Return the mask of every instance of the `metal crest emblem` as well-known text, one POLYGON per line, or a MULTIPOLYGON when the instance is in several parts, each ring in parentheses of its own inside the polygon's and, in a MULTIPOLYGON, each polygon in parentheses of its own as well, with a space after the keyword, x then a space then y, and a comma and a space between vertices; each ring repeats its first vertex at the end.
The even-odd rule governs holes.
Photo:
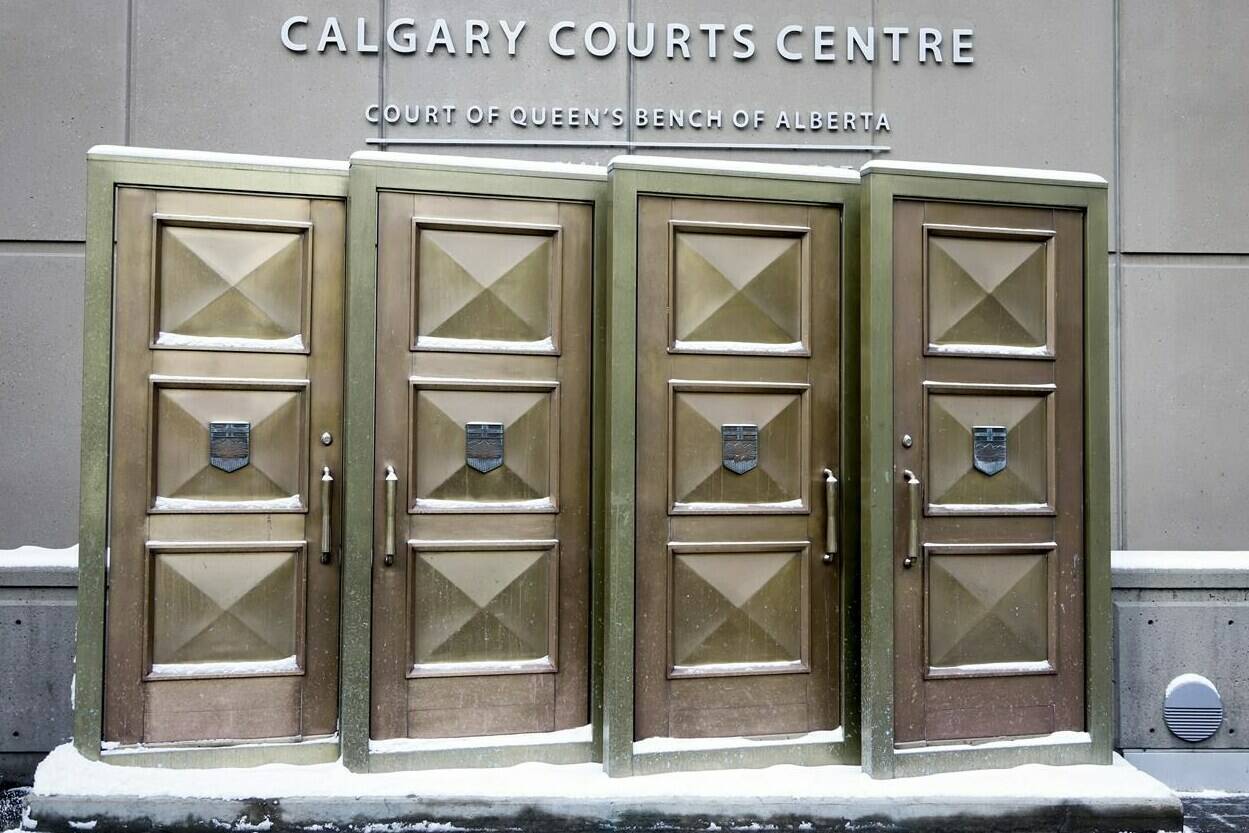
POLYGON ((250 460, 250 430, 251 426, 249 422, 222 421, 209 423, 209 461, 212 466, 227 473, 233 472, 247 466, 250 460))
POLYGON ((498 422, 470 422, 465 424, 466 436, 466 462, 469 467, 481 473, 487 473, 500 467, 503 463, 504 447, 504 425, 498 422))
POLYGON ((724 467, 738 475, 744 474, 756 468, 758 461, 758 426, 753 424, 727 424, 721 426, 722 442, 722 462, 724 467))
POLYGON ((1005 426, 973 426, 973 467, 987 476, 992 476, 1007 468, 1007 430, 1005 426))

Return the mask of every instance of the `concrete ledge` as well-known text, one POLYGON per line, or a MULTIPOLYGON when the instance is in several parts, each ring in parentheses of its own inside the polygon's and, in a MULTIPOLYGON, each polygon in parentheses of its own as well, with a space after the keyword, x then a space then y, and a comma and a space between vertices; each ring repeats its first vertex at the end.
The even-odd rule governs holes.
POLYGON ((736 770, 609 778, 598 764, 553 765, 532 763, 491 770, 451 770, 378 774, 349 773, 338 763, 307 766, 270 765, 243 770, 149 770, 86 761, 69 747, 59 747, 40 768, 28 804, 34 831, 224 831, 345 831, 364 833, 415 831, 689 831, 771 829, 794 831, 922 831, 926 833, 1153 833, 1183 828, 1179 798, 1163 785, 1118 758, 1112 766, 1026 767, 878 781, 852 766, 777 766, 761 770, 736 770))
POLYGON ((1239 551, 1156 551, 1133 550, 1112 552, 1112 588, 1117 589, 1150 588, 1173 589, 1234 589, 1249 588, 1249 552, 1239 551))
POLYGON ((706 801, 681 799, 637 803, 606 799, 479 800, 359 797, 334 799, 224 800, 130 797, 90 798, 31 796, 29 816, 36 831, 153 833, 157 831, 339 831, 361 833, 416 831, 542 831, 577 833, 588 831, 699 831, 729 830, 858 831, 945 833, 1149 833, 1182 830, 1180 804, 1139 803, 1128 797, 1115 801, 1011 802, 986 800, 973 804, 929 800, 912 803, 892 801, 813 802, 801 799, 763 801, 744 799, 706 801))
POLYGON ((1240 794, 1249 793, 1249 750, 1225 749, 1141 749, 1137 750, 1124 750, 1124 758, 1133 765, 1180 792, 1223 791, 1240 794))

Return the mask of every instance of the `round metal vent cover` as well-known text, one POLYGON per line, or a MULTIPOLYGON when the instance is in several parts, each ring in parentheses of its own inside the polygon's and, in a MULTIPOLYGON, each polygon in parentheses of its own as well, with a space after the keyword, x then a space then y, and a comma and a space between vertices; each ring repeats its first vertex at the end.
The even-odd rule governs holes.
POLYGON ((1206 678, 1198 674, 1188 673, 1174 678, 1167 686, 1164 703, 1164 720, 1169 730, 1180 739, 1190 742, 1204 741, 1214 735, 1223 721, 1224 711, 1220 695, 1214 685, 1206 678))

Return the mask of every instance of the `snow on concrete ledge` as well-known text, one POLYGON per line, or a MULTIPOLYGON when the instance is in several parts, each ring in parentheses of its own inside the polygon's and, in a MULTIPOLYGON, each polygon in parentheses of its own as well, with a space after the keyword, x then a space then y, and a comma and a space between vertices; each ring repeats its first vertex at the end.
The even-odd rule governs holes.
POLYGON ((1044 169, 901 161, 893 160, 873 160, 860 167, 860 174, 878 173, 974 179, 1002 180, 1085 187, 1106 188, 1109 183, 1102 177, 1091 173, 1044 169))
POLYGON ((512 798, 628 799, 633 798, 725 798, 831 800, 840 801, 868 798, 899 800, 938 796, 947 801, 976 800, 1097 799, 1128 795, 1167 800, 1174 796, 1167 787, 1116 757, 1112 766, 1081 765, 1071 766, 1026 765, 1010 769, 974 771, 874 781, 855 765, 812 766, 780 765, 762 769, 669 773, 621 778, 609 778, 598 763, 558 765, 531 762, 506 768, 414 771, 389 773, 351 773, 339 762, 313 765, 269 764, 256 767, 195 770, 113 765, 86 759, 68 743, 55 748, 36 770, 34 795, 127 796, 239 799, 303 797, 414 796, 433 799, 512 798))
POLYGON ((76 570, 78 565, 78 548, 76 544, 65 548, 48 548, 31 545, 22 546, 15 549, 0 549, 0 569, 11 569, 30 570, 37 569, 76 570))
POLYGON ((1111 555, 1112 586, 1117 589, 1134 588, 1222 588, 1239 589, 1249 584, 1249 551, 1158 551, 1132 550, 1128 551, 1113 551, 1111 555))
POLYGON ((1167 788, 1117 757, 1113 766, 1022 766, 1017 768, 875 781, 854 766, 774 766, 766 769, 656 774, 622 778, 609 778, 598 763, 562 765, 529 763, 503 768, 415 771, 363 774, 348 772, 340 762, 310 765, 269 764, 241 769, 183 770, 114 765, 86 760, 68 744, 55 749, 37 770, 29 807, 37 830, 68 830, 70 823, 102 819, 104 828, 160 829, 171 824, 185 830, 362 831, 541 829, 551 831, 652 831, 868 829, 958 832, 1003 830, 1128 831, 1140 833, 1179 829, 1183 819, 1178 798, 1167 788))

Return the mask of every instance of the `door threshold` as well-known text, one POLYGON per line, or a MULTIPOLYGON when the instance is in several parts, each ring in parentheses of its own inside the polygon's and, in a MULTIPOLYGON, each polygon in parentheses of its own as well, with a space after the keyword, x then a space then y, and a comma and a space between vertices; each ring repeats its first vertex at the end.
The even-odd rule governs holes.
POLYGON ((821 730, 798 734, 726 737, 709 737, 687 738, 657 737, 647 738, 633 743, 633 751, 635 755, 670 752, 751 748, 844 742, 844 731, 841 726, 831 730, 821 730))
POLYGON ((100 745, 99 759, 107 764, 127 766, 188 768, 211 767, 249 767, 276 762, 294 764, 311 764, 331 762, 338 759, 340 752, 339 735, 334 734, 310 738, 247 740, 228 740, 150 744, 120 745, 106 742, 100 745))
POLYGON ((755 769, 778 765, 822 766, 857 763, 856 750, 847 749, 843 728, 786 736, 727 737, 721 738, 649 738, 633 743, 632 770, 634 775, 700 770, 755 769))
POLYGON ((592 727, 588 724, 575 728, 545 732, 476 736, 425 738, 398 738, 368 741, 370 754, 381 754, 489 747, 580 743, 589 743, 592 738, 592 727))

